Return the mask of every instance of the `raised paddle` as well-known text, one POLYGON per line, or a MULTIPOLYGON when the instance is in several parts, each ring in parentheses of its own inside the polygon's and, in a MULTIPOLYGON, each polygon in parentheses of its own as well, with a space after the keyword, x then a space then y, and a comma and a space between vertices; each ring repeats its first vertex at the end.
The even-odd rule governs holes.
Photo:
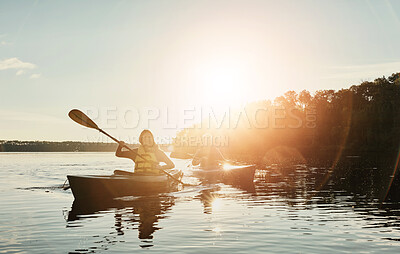
MULTIPOLYGON (((95 123, 85 114, 79 110, 75 109, 73 109, 68 114, 71 119, 77 123, 86 127, 90 128, 95 129, 104 134, 113 140, 118 143, 120 143, 120 141, 110 135, 98 127, 96 123, 95 123)), ((183 185, 189 185, 191 184, 186 184, 184 183, 180 180, 176 178, 169 173, 162 169, 160 169, 160 170, 174 180, 182 184, 183 185)), ((135 155, 140 157, 144 160, 149 163, 152 163, 139 154, 135 155)), ((126 145, 124 145, 124 147, 131 151, 133 151, 131 148, 126 145)))

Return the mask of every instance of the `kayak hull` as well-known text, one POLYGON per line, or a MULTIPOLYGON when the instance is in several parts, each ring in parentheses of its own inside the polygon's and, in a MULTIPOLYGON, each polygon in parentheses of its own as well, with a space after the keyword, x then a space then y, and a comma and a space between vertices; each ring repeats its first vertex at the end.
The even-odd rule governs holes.
POLYGON ((247 184, 253 182, 255 173, 256 167, 255 165, 247 165, 237 166, 233 165, 231 166, 218 168, 210 169, 199 167, 194 167, 194 175, 198 177, 207 181, 216 182, 214 181, 219 181, 238 184, 247 184))
MULTIPOLYGON (((166 175, 141 175, 131 174, 129 175, 68 175, 67 177, 73 194, 75 199, 88 199, 86 198, 94 199, 108 199, 118 197, 137 195, 150 195, 169 191, 172 187, 177 185, 175 180, 172 179, 166 175)), ((182 170, 172 170, 168 172, 176 179, 181 179, 182 175, 182 170)))

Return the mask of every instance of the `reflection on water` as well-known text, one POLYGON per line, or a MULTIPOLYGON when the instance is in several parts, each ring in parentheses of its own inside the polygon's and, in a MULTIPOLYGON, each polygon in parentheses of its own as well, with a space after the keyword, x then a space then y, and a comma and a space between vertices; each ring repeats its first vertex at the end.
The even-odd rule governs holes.
POLYGON ((203 212, 206 214, 211 214, 216 211, 220 210, 223 204, 223 199, 225 199, 246 200, 253 194, 255 195, 255 186, 253 182, 239 185, 211 184, 204 185, 206 188, 198 191, 198 195, 196 195, 194 199, 200 200, 203 206, 203 212))
MULTIPOLYGON (((243 185, 204 181, 191 174, 190 170, 186 169, 184 182, 199 183, 196 187, 186 187, 182 190, 150 196, 127 197, 105 202, 83 202, 73 201, 72 193, 59 188, 67 174, 95 174, 111 172, 116 168, 128 168, 130 163, 122 164, 120 160, 114 160, 113 154, 83 154, 2 155, 0 168, 7 178, 0 178, 0 199, 2 206, 0 210, 0 252, 61 253, 114 253, 133 252, 147 249, 159 253, 197 253, 201 252, 220 253, 224 252, 235 253, 274 253, 283 252, 287 253, 356 252, 397 253, 400 247, 400 203, 395 191, 386 196, 391 171, 371 167, 354 170, 335 169, 302 165, 287 167, 273 166, 257 170, 254 183, 243 185), (59 214, 64 209, 65 221, 59 214), (26 160, 21 160, 21 156, 27 156, 26 160)), ((175 164, 183 167, 188 161, 174 160, 175 164)))
MULTIPOLYGON (((245 225, 257 223, 264 225, 264 229, 259 228, 253 232, 258 236, 268 232, 268 228, 271 224, 283 228, 287 225, 287 230, 273 237, 284 238, 293 231, 295 235, 325 237, 332 233, 339 239, 350 242, 357 242, 359 231, 366 242, 380 240, 395 242, 400 241, 400 207, 397 201, 385 201, 381 198, 385 196, 385 182, 380 175, 374 175, 375 169, 365 169, 362 176, 355 178, 348 177, 333 172, 328 168, 307 167, 305 164, 291 167, 280 167, 276 166, 257 170, 254 182, 239 185, 199 180, 199 187, 181 192, 169 193, 153 196, 129 197, 102 204, 97 203, 93 204, 74 202, 68 217, 68 226, 71 222, 76 227, 76 220, 84 220, 97 215, 101 221, 101 213, 113 213, 114 223, 110 228, 119 236, 125 235, 127 231, 137 232, 137 237, 141 240, 140 247, 145 248, 152 247, 156 244, 153 240, 155 231, 163 229, 159 224, 162 219, 168 220, 173 206, 182 202, 191 202, 200 201, 202 208, 202 213, 209 218, 210 227, 203 230, 214 235, 214 237, 222 238, 225 234, 235 232, 242 237, 249 230, 228 230, 233 226, 225 223, 245 225), (255 221, 251 212, 242 211, 257 207, 267 210, 262 215, 263 219, 255 221), (217 219, 222 219, 217 223, 212 222, 217 219), (329 228, 328 232, 323 228, 329 228)), ((197 218, 196 211, 192 210, 184 216, 197 218)), ((178 226, 183 228, 187 225, 183 222, 178 226)))
MULTIPOLYGON (((119 199, 109 200, 102 202, 91 202, 88 200, 74 200, 71 211, 68 214, 67 222, 68 221, 67 227, 71 226, 76 227, 77 225, 77 220, 83 220, 88 218, 101 217, 101 212, 107 211, 114 213, 115 222, 113 227, 110 227, 120 236, 124 235, 126 230, 138 230, 138 238, 146 240, 153 238, 153 234, 155 231, 160 229, 157 225, 158 221, 167 217, 165 214, 169 211, 174 204, 174 196, 158 195, 153 196, 127 197, 119 199)), ((140 245, 143 247, 152 247, 151 241, 143 241, 147 244, 140 245)))
MULTIPOLYGON (((283 203, 290 210, 302 210, 313 209, 326 212, 319 213, 317 217, 307 217, 307 221, 317 221, 322 222, 331 221, 346 221, 350 223, 352 219, 360 219, 364 220, 362 228, 387 228, 379 232, 395 232, 399 237, 400 223, 400 202, 396 199, 396 195, 387 195, 387 188, 390 181, 390 177, 382 175, 382 171, 378 171, 377 168, 363 169, 357 172, 334 172, 330 169, 308 167, 304 165, 286 168, 272 167, 265 170, 259 170, 258 177, 256 183, 257 198, 265 201, 274 199, 283 203)), ((305 219, 295 213, 290 216, 291 220, 305 219)), ((400 238, 384 237, 382 238, 385 239, 398 241, 400 238)), ((393 192, 398 191, 393 189, 393 192)))

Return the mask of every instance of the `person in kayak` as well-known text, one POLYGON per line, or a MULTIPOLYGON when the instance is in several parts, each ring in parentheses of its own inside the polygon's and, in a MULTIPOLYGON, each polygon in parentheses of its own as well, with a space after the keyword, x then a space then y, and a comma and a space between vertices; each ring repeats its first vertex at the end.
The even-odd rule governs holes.
MULTIPOLYGON (((226 162, 227 161, 224 157, 221 152, 216 146, 211 143, 211 144, 208 142, 204 142, 204 140, 209 140, 210 136, 203 136, 203 147, 197 150, 194 156, 192 161, 192 165, 196 166, 200 164, 201 167, 205 169, 214 169, 220 167, 222 163, 226 162)), ((211 140, 212 140, 212 136, 211 135, 211 140)))
POLYGON ((200 164, 200 166, 206 169, 208 168, 212 168, 219 167, 221 163, 225 162, 226 161, 224 157, 218 148, 214 146, 210 147, 201 148, 196 152, 192 161, 192 165, 196 166, 200 164))
POLYGON ((139 137, 140 147, 135 149, 124 151, 123 150, 125 143, 121 141, 116 151, 116 156, 118 157, 131 159, 135 162, 135 166, 134 173, 144 174, 149 175, 158 175, 162 174, 162 170, 171 169, 175 167, 174 163, 170 159, 163 151, 159 149, 158 145, 155 143, 153 134, 148 130, 143 130, 139 137), (161 162, 165 163, 165 165, 160 165, 161 162))

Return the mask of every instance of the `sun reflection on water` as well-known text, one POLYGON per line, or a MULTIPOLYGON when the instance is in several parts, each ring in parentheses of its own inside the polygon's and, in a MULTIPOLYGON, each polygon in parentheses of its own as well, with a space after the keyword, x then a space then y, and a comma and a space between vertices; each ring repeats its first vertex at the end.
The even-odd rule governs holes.
POLYGON ((211 203, 211 207, 213 212, 221 210, 222 206, 222 200, 219 198, 215 197, 212 201, 211 203))
POLYGON ((224 163, 222 166, 222 167, 224 171, 228 171, 232 169, 232 168, 231 164, 227 163, 224 163))
POLYGON ((221 228, 218 226, 214 228, 213 227, 212 231, 219 234, 221 233, 221 228))

